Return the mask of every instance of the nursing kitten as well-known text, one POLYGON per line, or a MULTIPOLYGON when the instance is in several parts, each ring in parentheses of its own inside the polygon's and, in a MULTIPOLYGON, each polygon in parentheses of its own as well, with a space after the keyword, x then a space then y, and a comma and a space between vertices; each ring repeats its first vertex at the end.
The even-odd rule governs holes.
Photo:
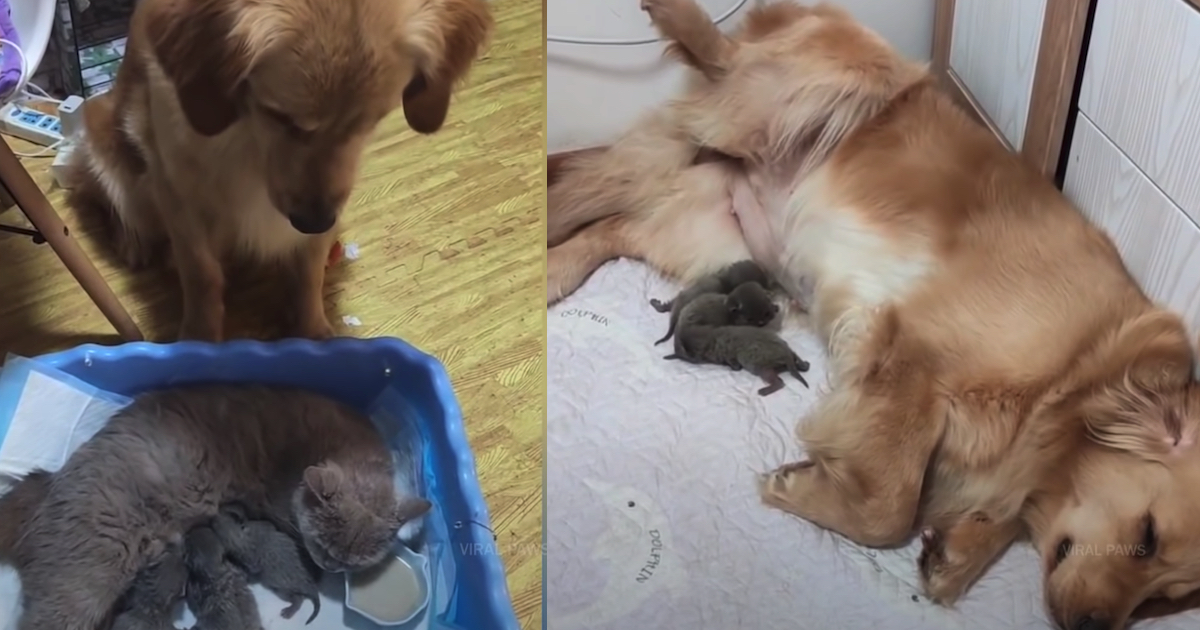
POLYGON ((675 352, 663 358, 670 360, 682 360, 690 363, 723 365, 735 370, 745 370, 762 378, 768 385, 758 390, 759 395, 766 396, 784 387, 780 374, 787 371, 808 388, 808 383, 800 373, 809 370, 809 364, 799 358, 783 339, 773 332, 759 327, 731 325, 724 325, 729 319, 726 296, 707 294, 696 299, 684 310, 675 342, 675 352))
POLYGON ((779 313, 779 306, 772 300, 771 296, 763 286, 757 282, 751 281, 740 284, 729 293, 727 303, 730 313, 729 324, 754 326, 761 327, 768 325, 779 313))
POLYGON ((232 504, 223 507, 211 525, 230 558, 244 570, 251 581, 260 583, 290 604, 281 613, 282 618, 291 619, 300 608, 306 598, 313 602, 313 611, 306 624, 311 623, 320 612, 320 602, 318 588, 321 572, 293 538, 281 531, 268 521, 248 519, 240 506, 232 504))
POLYGON ((210 527, 202 526, 189 531, 185 541, 188 576, 186 599, 189 608, 197 620, 192 630, 262 630, 262 623, 256 601, 245 575, 225 558, 225 549, 216 533, 210 527))
POLYGON ((169 543, 161 558, 142 569, 118 604, 114 621, 111 630, 171 630, 175 628, 173 621, 175 603, 184 598, 188 577, 188 571, 185 563, 183 545, 177 542, 169 543))
POLYGON ((665 302, 655 299, 650 300, 651 306, 661 313, 670 311, 669 326, 666 335, 654 343, 658 345, 670 339, 675 332, 682 312, 694 299, 701 295, 710 293, 727 294, 746 282, 756 282, 763 287, 769 286, 769 276, 758 264, 751 260, 744 260, 727 266, 717 272, 701 278, 682 291, 672 300, 665 302))
POLYGON ((25 595, 25 606, 17 630, 95 630, 144 564, 164 550, 165 544, 215 516, 221 503, 240 502, 253 518, 266 518, 301 542, 318 565, 329 572, 373 566, 389 553, 401 525, 430 509, 426 501, 396 497, 392 453, 367 416, 326 397, 297 389, 239 385, 181 386, 145 394, 120 411, 56 473, 40 508, 19 531, 13 551, 25 595))

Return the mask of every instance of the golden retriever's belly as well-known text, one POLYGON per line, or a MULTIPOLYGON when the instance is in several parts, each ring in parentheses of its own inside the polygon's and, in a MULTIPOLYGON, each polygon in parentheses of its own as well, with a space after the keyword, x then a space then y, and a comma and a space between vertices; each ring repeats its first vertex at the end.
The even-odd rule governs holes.
POLYGON ((792 192, 780 208, 766 209, 780 242, 779 274, 787 287, 808 292, 809 310, 816 328, 833 350, 840 342, 839 337, 857 337, 864 333, 880 307, 905 301, 936 269, 936 261, 927 244, 914 237, 900 241, 869 223, 855 208, 835 205, 824 201, 821 177, 818 172, 792 192))

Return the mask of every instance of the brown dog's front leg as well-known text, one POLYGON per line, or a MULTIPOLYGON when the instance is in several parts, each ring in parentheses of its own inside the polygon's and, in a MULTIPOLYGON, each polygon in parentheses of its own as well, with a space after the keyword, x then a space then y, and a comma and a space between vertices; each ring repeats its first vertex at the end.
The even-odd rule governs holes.
POLYGON ((305 248, 298 253, 291 270, 292 282, 292 334, 297 337, 320 340, 332 337, 334 332, 325 311, 324 298, 324 288, 327 264, 330 251, 337 239, 337 233, 333 231, 326 234, 310 238, 305 248))
POLYGON ((220 262, 205 238, 197 233, 186 237, 172 239, 172 254, 181 282, 183 302, 183 314, 179 335, 179 339, 218 342, 223 340, 224 300, 225 280, 220 262))
POLYGON ((711 81, 721 80, 727 72, 736 51, 736 44, 720 32, 708 14, 693 0, 641 0, 641 8, 649 14, 655 26, 664 37, 673 41, 667 51, 680 55, 684 62, 698 70, 711 81))
POLYGON ((1023 531, 1019 521, 996 522, 983 513, 975 513, 968 516, 943 531, 928 527, 921 530, 922 552, 917 562, 925 594, 935 602, 949 607, 974 583, 983 572, 1012 542, 1023 531))

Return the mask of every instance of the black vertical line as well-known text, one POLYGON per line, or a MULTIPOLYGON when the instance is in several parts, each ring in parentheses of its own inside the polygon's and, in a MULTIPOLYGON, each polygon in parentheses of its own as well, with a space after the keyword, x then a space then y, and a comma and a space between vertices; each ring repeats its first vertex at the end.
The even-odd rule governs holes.
POLYGON ((1098 0, 1090 0, 1088 8, 1079 55, 1066 122, 1064 126, 1062 145, 1056 168, 1054 180, 1056 186, 1060 191, 1063 187, 1068 166, 1071 146, 1078 115, 1078 103, 1085 71, 1096 8, 1098 0))

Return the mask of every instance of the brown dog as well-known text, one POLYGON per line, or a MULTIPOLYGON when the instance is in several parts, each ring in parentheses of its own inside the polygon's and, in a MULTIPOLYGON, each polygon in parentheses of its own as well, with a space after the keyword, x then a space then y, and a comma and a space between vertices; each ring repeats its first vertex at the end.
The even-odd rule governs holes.
POLYGON ((682 59, 697 70, 682 97, 652 113, 606 151, 576 159, 549 190, 548 302, 573 292, 601 262, 619 256, 638 258, 686 282, 751 254, 793 292, 811 286, 810 317, 830 350, 831 390, 796 430, 810 457, 763 476, 760 490, 765 502, 872 547, 902 543, 919 529, 926 546, 920 568, 926 590, 937 601, 952 604, 1013 540, 1028 533, 1043 559, 1045 598, 1052 617, 1067 630, 1121 629, 1138 605, 1153 598, 1181 600, 1200 586, 1200 404, 1200 388, 1192 377, 1193 351, 1180 317, 1157 308, 1132 280, 1111 240, 1085 220, 1063 195, 939 92, 925 68, 900 59, 885 42, 836 7, 780 3, 752 9, 739 33, 726 39, 691 0, 645 0, 644 6, 682 59), (700 146, 741 161, 696 163, 700 146))
POLYGON ((293 287, 294 334, 319 339, 333 333, 323 308, 324 265, 336 235, 336 223, 352 187, 363 146, 380 119, 402 104, 408 124, 419 133, 433 133, 443 125, 454 84, 468 71, 494 26, 485 0, 141 0, 134 11, 125 59, 112 90, 85 103, 86 134, 82 149, 73 154, 73 204, 110 207, 119 225, 118 245, 127 261, 135 266, 147 263, 155 251, 168 244, 182 283, 184 306, 180 337, 216 341, 223 337, 225 262, 235 258, 281 265, 293 287))

